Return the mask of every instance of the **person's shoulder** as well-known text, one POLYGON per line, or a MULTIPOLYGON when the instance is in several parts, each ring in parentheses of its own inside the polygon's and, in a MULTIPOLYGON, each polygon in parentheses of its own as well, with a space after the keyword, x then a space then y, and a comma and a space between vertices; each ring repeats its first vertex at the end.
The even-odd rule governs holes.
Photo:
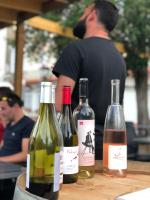
POLYGON ((76 40, 74 41, 73 41, 66 46, 65 47, 63 51, 64 54, 68 55, 72 54, 79 53, 82 46, 82 43, 84 43, 80 40, 76 40))
POLYGON ((81 40, 75 40, 71 42, 64 48, 69 49, 73 49, 74 47, 74 49, 81 45, 81 40))
POLYGON ((73 42, 75 43, 71 44, 70 45, 77 47, 83 47, 96 44, 105 45, 112 44, 113 42, 111 40, 102 38, 100 37, 87 37, 89 38, 85 38, 80 40, 80 39, 73 42))
POLYGON ((25 127, 27 133, 28 131, 30 133, 32 130, 34 126, 35 122, 34 120, 29 117, 25 115, 23 118, 22 124, 22 128, 25 127))
POLYGON ((28 124, 33 125, 34 125, 35 121, 29 117, 25 115, 23 118, 23 123, 30 125, 28 124))
POLYGON ((77 39, 67 45, 68 48, 76 48, 81 46, 87 43, 90 39, 91 38, 86 38, 88 39, 77 39))

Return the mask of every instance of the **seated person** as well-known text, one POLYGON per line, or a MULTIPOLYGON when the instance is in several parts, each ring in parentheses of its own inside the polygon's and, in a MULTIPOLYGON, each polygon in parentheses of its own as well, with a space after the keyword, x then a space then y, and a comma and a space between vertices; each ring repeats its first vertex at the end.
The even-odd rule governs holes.
POLYGON ((3 86, 1 87, 0 88, 0 97, 4 96, 12 92, 12 90, 8 87, 3 86))
MULTIPOLYGON (((4 127, 6 126, 7 122, 7 120, 6 122, 4 118, 3 120, 3 118, 0 114, 0 143, 3 137, 4 127)), ((3 86, 1 87, 0 88, 0 97, 4 96, 10 93, 11 92, 13 91, 8 87, 3 86)))
POLYGON ((23 103, 19 96, 18 96, 13 92, 11 92, 3 96, 0 97, 0 114, 4 120, 8 122, 4 130, 4 134, 3 139, 1 143, 0 154, 0 161, 18 163, 25 162, 28 150, 28 147, 30 134, 34 125, 34 121, 28 117, 24 115, 22 107, 23 103))
POLYGON ((0 118, 0 142, 1 142, 3 137, 4 127, 2 120, 0 118))

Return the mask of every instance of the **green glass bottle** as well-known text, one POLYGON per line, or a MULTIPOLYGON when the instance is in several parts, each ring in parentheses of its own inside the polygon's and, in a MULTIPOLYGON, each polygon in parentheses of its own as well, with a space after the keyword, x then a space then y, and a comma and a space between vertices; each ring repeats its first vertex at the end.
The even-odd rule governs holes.
POLYGON ((38 196, 51 200, 51 199, 56 200, 58 199, 59 188, 60 176, 60 140, 56 123, 55 98, 55 87, 52 83, 48 82, 41 82, 41 89, 40 106, 38 118, 36 123, 34 127, 30 138, 29 153, 27 157, 27 167, 26 186, 26 190, 31 193, 38 196))
POLYGON ((71 88, 68 86, 64 86, 63 89, 63 101, 62 112, 61 116, 60 121, 59 121, 63 137, 64 144, 63 159, 63 183, 72 183, 77 182, 79 169, 78 162, 78 138, 76 129, 72 114, 71 107, 71 88))

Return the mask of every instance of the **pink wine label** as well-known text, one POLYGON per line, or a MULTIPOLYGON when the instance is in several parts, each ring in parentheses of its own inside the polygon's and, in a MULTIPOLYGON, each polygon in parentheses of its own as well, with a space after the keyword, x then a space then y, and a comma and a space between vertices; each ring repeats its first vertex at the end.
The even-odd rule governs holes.
POLYGON ((127 146, 125 145, 109 145, 108 152, 108 168, 113 170, 114 168, 114 170, 117 169, 127 169, 127 146))
POLYGON ((64 166, 63 169, 63 174, 73 174, 78 173, 79 170, 78 159, 79 161, 78 156, 78 150, 79 150, 78 146, 73 146, 75 147, 64 147, 64 151, 63 154, 64 152, 63 159, 64 166))
POLYGON ((95 121, 93 120, 78 120, 77 128, 78 130, 79 148, 79 166, 93 166, 95 163, 95 131, 94 133, 95 125, 95 121))

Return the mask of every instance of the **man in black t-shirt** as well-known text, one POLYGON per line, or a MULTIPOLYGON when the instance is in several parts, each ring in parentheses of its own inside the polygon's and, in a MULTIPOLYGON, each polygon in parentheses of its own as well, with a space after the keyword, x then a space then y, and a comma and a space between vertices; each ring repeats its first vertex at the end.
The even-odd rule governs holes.
POLYGON ((11 92, 3 96, 0 97, 0 113, 1 115, 8 123, 5 128, 4 132, 4 136, 2 141, 0 145, 1 146, 0 151, 0 161, 8 162, 21 163, 26 161, 26 155, 27 157, 29 139, 34 123, 34 121, 28 117, 24 115, 22 107, 23 103, 19 96, 12 92, 11 92))
POLYGON ((96 0, 93 4, 89 5, 85 10, 78 23, 74 28, 74 35, 82 39, 68 45, 64 50, 62 54, 58 60, 53 70, 56 77, 58 77, 56 91, 56 108, 59 113, 61 109, 62 89, 63 85, 67 85, 71 86, 72 90, 72 111, 78 105, 79 97, 79 78, 88 78, 89 82, 89 104, 93 109, 95 113, 96 121, 95 133, 96 153, 96 159, 102 159, 102 138, 104 122, 107 108, 111 101, 111 79, 120 79, 120 103, 123 104, 123 97, 125 85, 126 70, 126 66, 124 60, 118 51, 109 37, 109 33, 112 31, 116 24, 118 19, 118 11, 116 7, 111 3, 107 1, 101 0, 96 0))

